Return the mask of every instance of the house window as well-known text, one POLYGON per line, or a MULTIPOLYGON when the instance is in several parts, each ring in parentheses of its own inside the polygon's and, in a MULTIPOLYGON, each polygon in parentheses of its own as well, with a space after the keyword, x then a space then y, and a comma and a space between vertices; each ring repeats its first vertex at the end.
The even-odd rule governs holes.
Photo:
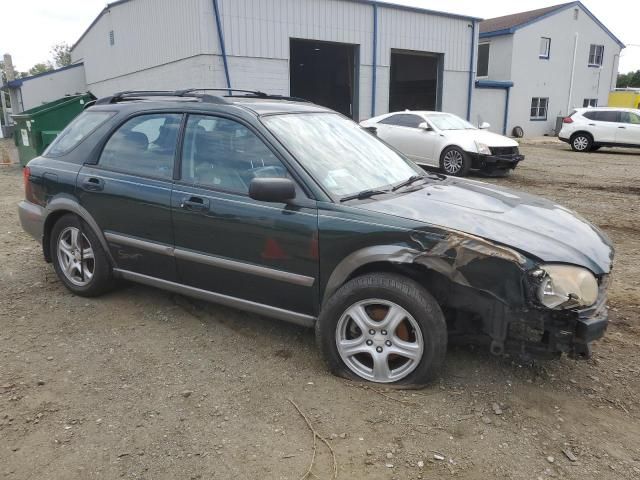
POLYGON ((533 97, 531 102, 531 106, 530 115, 531 120, 547 120, 548 98, 537 97, 533 97))
POLYGON ((549 59, 550 55, 550 49, 551 39, 546 37, 541 37, 540 41, 540 45, 539 58, 542 59, 549 59))
POLYGON ((600 67, 603 63, 603 59, 604 45, 590 44, 590 50, 588 62, 588 66, 595 66, 600 67))
POLYGON ((483 43, 478 46, 477 74, 478 77, 484 77, 488 76, 489 57, 490 43, 483 43))
POLYGON ((585 98, 583 102, 583 106, 584 108, 589 107, 597 107, 598 105, 598 100, 597 98, 593 98, 589 99, 590 98, 585 98))
POLYGON ((574 20, 578 20, 579 16, 579 9, 577 8, 575 8, 573 14, 574 20))
POLYGON ((115 42, 114 31, 112 30, 110 31, 109 32, 109 42, 110 46, 113 46, 115 42))

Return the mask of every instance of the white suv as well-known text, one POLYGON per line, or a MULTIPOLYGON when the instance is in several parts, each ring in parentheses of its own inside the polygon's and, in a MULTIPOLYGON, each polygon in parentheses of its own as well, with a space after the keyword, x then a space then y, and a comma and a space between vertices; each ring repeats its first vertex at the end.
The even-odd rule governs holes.
POLYGON ((558 138, 570 144, 574 151, 583 152, 594 151, 604 146, 615 146, 640 148, 640 110, 627 108, 601 108, 579 108, 575 110, 567 117, 563 119, 563 125, 558 138))

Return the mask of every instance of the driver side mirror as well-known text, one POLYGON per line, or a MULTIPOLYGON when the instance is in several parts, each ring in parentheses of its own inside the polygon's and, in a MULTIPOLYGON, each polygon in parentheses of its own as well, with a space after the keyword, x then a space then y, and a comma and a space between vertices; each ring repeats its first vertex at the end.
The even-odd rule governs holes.
POLYGON ((431 131, 433 130, 430 125, 426 122, 423 122, 418 125, 418 128, 422 129, 426 131, 431 131))
POLYGON ((488 129, 490 128, 490 124, 487 122, 483 122, 479 125, 479 129, 488 129))
POLYGON ((293 199, 296 195, 294 182, 290 178, 266 177, 258 177, 252 179, 249 188, 249 197, 255 200, 269 202, 286 202, 293 199))

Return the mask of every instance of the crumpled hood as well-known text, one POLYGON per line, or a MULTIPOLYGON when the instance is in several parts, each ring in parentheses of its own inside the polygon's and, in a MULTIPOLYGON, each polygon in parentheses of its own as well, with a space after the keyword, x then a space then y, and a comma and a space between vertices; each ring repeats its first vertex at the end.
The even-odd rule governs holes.
POLYGON ((493 133, 487 130, 477 129, 469 129, 467 130, 455 130, 443 131, 444 136, 453 140, 477 141, 485 144, 491 147, 516 147, 519 145, 517 141, 507 137, 493 133))
POLYGON ((441 180, 433 180, 422 188, 413 192, 385 197, 360 205, 361 208, 420 221, 428 224, 466 232, 515 249, 546 262, 557 262, 573 264, 585 267, 598 275, 610 272, 613 255, 613 247, 607 236, 594 226, 570 210, 543 198, 481 182, 447 177, 441 180))

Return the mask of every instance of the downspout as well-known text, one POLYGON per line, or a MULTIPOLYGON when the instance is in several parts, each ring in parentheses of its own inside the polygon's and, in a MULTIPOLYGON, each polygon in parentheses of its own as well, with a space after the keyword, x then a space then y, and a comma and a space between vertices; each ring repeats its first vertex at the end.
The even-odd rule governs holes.
POLYGON ((472 22, 472 35, 470 60, 469 69, 468 93, 467 106, 467 114, 466 118, 468 122, 471 119, 472 94, 473 90, 474 68, 475 47, 476 24, 475 19, 472 22))
POLYGON ((619 64, 620 54, 615 54, 614 57, 614 61, 612 67, 612 72, 610 82, 610 86, 609 90, 612 91, 617 87, 617 70, 618 72, 619 64))
POLYGON ((567 105, 566 114, 568 115, 571 110, 572 97, 573 93, 574 79, 575 67, 577 50, 578 40, 578 34, 576 31, 575 35, 573 56, 571 73, 570 78, 569 95, 567 105))
POLYGON ((222 30, 221 20, 218 3, 218 0, 213 0, 213 5, 219 40, 223 62, 224 69, 228 91, 228 94, 231 95, 231 85, 228 65, 223 31, 222 30))
POLYGON ((375 117, 376 111, 375 105, 376 101, 377 72, 377 48, 378 26, 378 15, 377 4, 373 3, 373 44, 372 49, 373 53, 372 68, 372 82, 371 105, 371 117, 375 117))
POLYGON ((509 109, 510 93, 511 87, 507 87, 506 90, 505 107, 503 125, 503 135, 507 136, 508 119, 509 109))

